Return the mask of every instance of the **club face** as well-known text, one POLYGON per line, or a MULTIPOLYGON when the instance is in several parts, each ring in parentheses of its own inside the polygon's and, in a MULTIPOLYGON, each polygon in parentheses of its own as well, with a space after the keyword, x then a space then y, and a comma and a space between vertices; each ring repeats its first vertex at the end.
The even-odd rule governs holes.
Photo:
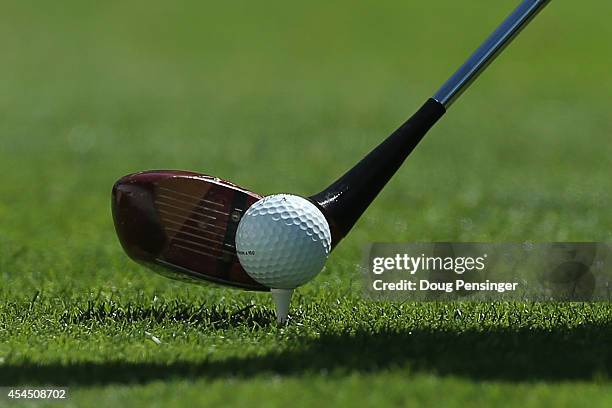
POLYGON ((199 282, 206 281, 252 290, 265 291, 269 289, 254 281, 244 270, 238 260, 235 248, 235 233, 241 217, 248 208, 262 197, 221 179, 191 172, 163 170, 137 173, 126 176, 117 181, 112 190, 112 209, 116 232, 125 251, 132 259, 147 266, 156 272, 175 279, 199 282))

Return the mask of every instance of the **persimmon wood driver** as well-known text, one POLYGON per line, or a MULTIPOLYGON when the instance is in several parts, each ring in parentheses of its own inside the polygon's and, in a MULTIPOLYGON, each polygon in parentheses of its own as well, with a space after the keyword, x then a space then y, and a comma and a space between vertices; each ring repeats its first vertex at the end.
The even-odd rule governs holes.
POLYGON ((286 320, 291 291, 309 280, 321 270, 329 253, 349 231, 425 134, 464 90, 550 0, 525 0, 519 5, 441 88, 407 121, 349 171, 321 192, 307 198, 290 195, 275 195, 263 198, 259 195, 217 178, 185 171, 148 171, 125 176, 113 186, 112 207, 116 230, 123 247, 130 257, 169 277, 194 281, 209 281, 251 290, 273 290, 279 322, 286 320))

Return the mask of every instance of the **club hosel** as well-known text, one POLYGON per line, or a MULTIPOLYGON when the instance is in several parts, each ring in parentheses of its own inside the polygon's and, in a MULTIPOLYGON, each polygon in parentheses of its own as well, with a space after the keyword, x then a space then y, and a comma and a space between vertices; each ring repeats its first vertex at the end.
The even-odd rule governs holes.
POLYGON ((309 198, 321 208, 329 223, 332 231, 332 246, 334 246, 346 235, 409 155, 427 132, 445 112, 445 107, 434 99, 429 99, 416 113, 351 169, 327 188, 319 193, 309 198))
POLYGON ((476 78, 550 0, 524 0, 449 79, 432 98, 427 101, 413 116, 354 167, 326 189, 309 198, 320 207, 326 216, 332 230, 332 247, 336 245, 352 227, 425 134, 452 103, 476 78))

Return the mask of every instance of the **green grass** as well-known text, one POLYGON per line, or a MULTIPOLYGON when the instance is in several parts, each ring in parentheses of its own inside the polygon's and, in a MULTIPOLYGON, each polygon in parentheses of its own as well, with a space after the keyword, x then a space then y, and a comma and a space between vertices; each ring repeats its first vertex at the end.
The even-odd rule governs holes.
POLYGON ((72 406, 128 405, 135 406, 227 405, 297 405, 534 406, 608 406, 612 403, 611 304, 388 304, 362 299, 358 268, 365 245, 377 241, 612 241, 611 176, 610 66, 611 4, 602 0, 587 8, 555 0, 429 134, 331 258, 322 273, 293 296, 293 323, 284 329, 275 326, 269 296, 210 286, 194 286, 166 280, 128 261, 116 240, 109 211, 110 187, 123 174, 148 168, 183 168, 217 175, 264 194, 279 192, 312 194, 339 175, 413 112, 517 2, 507 0, 464 5, 454 1, 425 2, 232 2, 227 5, 136 2, 4 2, 0 16, 0 174, 0 385, 69 384, 72 406))

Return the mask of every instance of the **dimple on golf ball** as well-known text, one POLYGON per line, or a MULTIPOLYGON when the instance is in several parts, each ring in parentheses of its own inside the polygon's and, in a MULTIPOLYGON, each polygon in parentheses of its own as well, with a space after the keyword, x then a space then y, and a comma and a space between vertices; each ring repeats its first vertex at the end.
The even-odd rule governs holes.
POLYGON ((278 289, 293 289, 307 282, 320 272, 331 250, 331 232, 327 221, 321 211, 310 201, 302 197, 285 194, 276 194, 264 198, 256 202, 246 211, 239 224, 236 235, 236 247, 239 260, 246 272, 256 281, 268 287, 278 289))

